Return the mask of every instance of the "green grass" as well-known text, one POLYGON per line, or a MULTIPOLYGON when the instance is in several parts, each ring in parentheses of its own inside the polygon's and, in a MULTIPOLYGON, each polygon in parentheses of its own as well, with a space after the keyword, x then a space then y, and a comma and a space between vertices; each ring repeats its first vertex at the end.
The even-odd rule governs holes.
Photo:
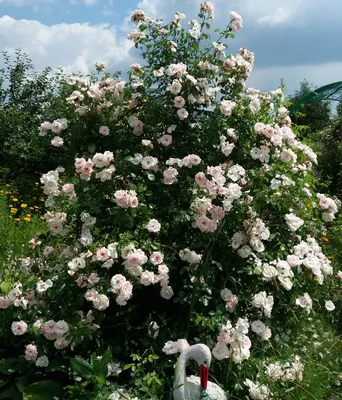
POLYGON ((7 195, 0 195, 0 267, 4 265, 16 257, 24 257, 29 248, 28 245, 29 240, 32 239, 37 232, 44 232, 47 230, 45 222, 41 220, 39 216, 33 216, 29 222, 23 220, 19 221, 10 218, 8 208, 7 195))

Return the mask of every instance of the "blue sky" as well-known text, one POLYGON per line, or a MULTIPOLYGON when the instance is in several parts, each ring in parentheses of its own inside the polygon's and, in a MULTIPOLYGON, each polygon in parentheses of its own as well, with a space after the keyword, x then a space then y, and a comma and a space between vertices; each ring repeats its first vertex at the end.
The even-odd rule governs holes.
MULTIPOLYGON (((48 65, 55 67, 64 66, 66 71, 87 73, 96 61, 103 61, 112 69, 128 69, 130 63, 137 60, 138 54, 126 39, 126 35, 133 27, 129 20, 130 12, 136 8, 141 8, 149 15, 171 19, 176 11, 184 12, 190 19, 196 16, 201 0, 0 0, 0 47, 12 53, 16 47, 20 47, 29 54, 38 68, 48 65)), ((216 11, 216 24, 223 27, 229 19, 229 11, 233 10, 242 15, 244 23, 242 30, 236 36, 236 40, 231 42, 229 50, 236 52, 240 47, 245 46, 256 53, 256 66, 248 84, 264 91, 271 90, 278 86, 280 79, 284 78, 290 93, 299 87, 299 82, 305 78, 318 86, 342 79, 342 48, 340 44, 342 35, 342 0, 212 0, 216 11)))

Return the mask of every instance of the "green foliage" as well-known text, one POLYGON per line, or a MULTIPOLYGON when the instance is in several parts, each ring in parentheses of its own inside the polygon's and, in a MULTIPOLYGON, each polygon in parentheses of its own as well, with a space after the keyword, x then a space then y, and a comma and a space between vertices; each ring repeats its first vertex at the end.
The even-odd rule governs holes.
MULTIPOLYGON (((293 122, 298 126, 307 127, 306 133, 316 133, 321 131, 326 128, 330 127, 332 122, 332 113, 331 106, 329 101, 320 101, 303 105, 301 109, 295 113, 292 117, 293 122)), ((306 80, 305 80, 300 83, 300 88, 291 96, 288 97, 292 104, 296 104, 301 98, 315 89, 313 85, 306 80)))

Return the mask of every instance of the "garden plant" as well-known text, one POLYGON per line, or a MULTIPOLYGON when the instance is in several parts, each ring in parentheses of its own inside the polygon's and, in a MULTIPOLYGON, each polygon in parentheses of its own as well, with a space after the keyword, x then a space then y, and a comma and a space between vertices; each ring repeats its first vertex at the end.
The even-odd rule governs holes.
POLYGON ((317 161, 315 152, 298 138, 285 106, 282 88, 265 94, 245 84, 254 64, 254 54, 245 47, 230 55, 226 48, 243 24, 241 16, 231 11, 226 29, 212 29, 215 11, 211 2, 203 2, 197 19, 187 21, 184 14, 177 12, 169 24, 148 16, 141 10, 133 11, 131 20, 137 26, 127 35, 141 53, 141 63, 131 65, 125 82, 119 73, 111 75, 102 63, 96 64, 97 73, 86 77, 74 75, 68 77, 63 104, 46 106, 43 114, 51 117, 35 128, 34 139, 50 146, 59 167, 42 174, 40 181, 44 188, 46 229, 35 233, 26 244, 26 254, 13 255, 2 262, 0 309, 0 399, 75 400, 172 399, 174 367, 178 357, 190 344, 203 343, 211 349, 213 357, 209 379, 215 381, 226 391, 228 399, 340 399, 342 345, 335 329, 339 316, 342 275, 341 267, 334 260, 334 247, 329 241, 329 226, 335 226, 334 234, 339 235, 338 215, 339 201, 317 191, 313 169, 317 161))

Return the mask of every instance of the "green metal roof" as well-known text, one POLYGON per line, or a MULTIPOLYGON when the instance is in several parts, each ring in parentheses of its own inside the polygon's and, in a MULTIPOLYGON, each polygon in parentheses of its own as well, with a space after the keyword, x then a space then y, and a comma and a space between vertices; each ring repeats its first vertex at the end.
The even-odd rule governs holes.
POLYGON ((289 109, 291 115, 298 110, 302 105, 307 104, 313 102, 324 100, 333 101, 342 101, 342 81, 332 83, 321 87, 312 91, 303 97, 289 109))

